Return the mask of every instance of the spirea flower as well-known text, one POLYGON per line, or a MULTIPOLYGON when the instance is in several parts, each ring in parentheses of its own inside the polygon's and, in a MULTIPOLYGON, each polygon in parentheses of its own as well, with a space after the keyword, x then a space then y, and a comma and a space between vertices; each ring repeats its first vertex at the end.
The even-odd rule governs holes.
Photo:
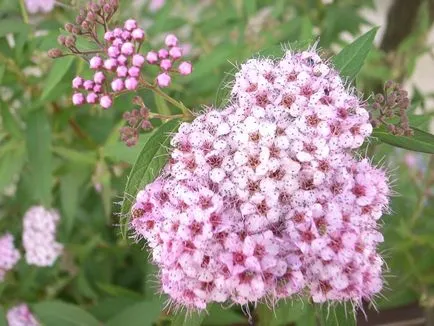
POLYGON ((23 303, 15 306, 9 309, 7 313, 7 321, 9 326, 39 326, 40 324, 37 320, 33 315, 27 305, 23 303))
POLYGON ((54 210, 48 210, 41 206, 32 206, 25 214, 23 218, 23 234, 22 236, 26 262, 31 265, 42 266, 52 266, 63 250, 63 244, 56 242, 56 235, 57 225, 60 219, 59 214, 54 210))
POLYGON ((39 12, 46 13, 51 12, 54 8, 55 4, 55 0, 25 0, 25 2, 27 9, 31 14, 35 14, 39 12))
POLYGON ((175 304, 194 309, 205 309, 210 302, 231 302, 243 305, 261 300, 272 302, 298 294, 309 294, 314 302, 350 301, 357 305, 374 297, 382 288, 382 259, 375 249, 383 240, 377 221, 388 208, 389 189, 387 176, 383 170, 373 167, 367 159, 357 161, 350 152, 361 146, 372 130, 368 113, 359 99, 345 85, 338 72, 324 62, 315 51, 295 52, 287 51, 282 60, 253 59, 244 64, 236 75, 231 94, 231 104, 222 111, 210 109, 190 123, 183 123, 171 141, 172 149, 169 162, 159 177, 138 194, 132 209, 131 227, 137 239, 146 239, 152 253, 153 262, 159 266, 162 291, 168 294, 175 304))
POLYGON ((5 274, 15 266, 20 258, 20 254, 18 250, 14 247, 14 238, 11 234, 7 233, 0 237, 0 282, 4 280, 5 274))

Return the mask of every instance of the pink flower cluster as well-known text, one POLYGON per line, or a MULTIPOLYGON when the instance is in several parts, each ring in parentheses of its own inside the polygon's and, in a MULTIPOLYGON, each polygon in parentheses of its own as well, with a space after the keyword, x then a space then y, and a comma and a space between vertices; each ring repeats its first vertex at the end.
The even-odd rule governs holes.
POLYGON ((25 214, 23 218, 23 244, 25 251, 25 256, 26 262, 30 265, 43 266, 52 266, 63 250, 63 245, 55 241, 57 225, 60 219, 59 214, 53 210, 48 210, 41 206, 32 206, 25 214))
POLYGON ((32 314, 29 308, 26 304, 20 304, 18 305, 13 307, 8 310, 7 315, 7 321, 9 326, 39 326, 40 324, 32 314))
POLYGON ((15 238, 11 234, 7 233, 0 237, 0 281, 3 281, 6 274, 11 269, 16 265, 19 260, 21 256, 19 252, 15 247, 13 242, 15 238))
POLYGON ((124 28, 116 28, 105 33, 104 38, 104 55, 98 55, 91 58, 89 62, 90 68, 95 71, 93 79, 86 80, 78 76, 73 79, 72 86, 75 91, 72 98, 73 105, 92 104, 99 103, 105 110, 113 105, 113 97, 118 94, 124 91, 133 91, 137 90, 141 82, 141 70, 145 63, 160 65, 161 72, 156 78, 156 82, 159 87, 168 87, 171 82, 171 78, 170 73, 177 72, 183 75, 187 75, 191 73, 192 67, 189 62, 182 62, 174 69, 175 62, 179 60, 182 56, 181 48, 177 47, 178 39, 173 35, 168 35, 165 42, 168 48, 161 49, 157 52, 151 51, 147 53, 146 58, 138 52, 145 38, 145 33, 143 29, 139 28, 135 20, 129 19, 124 24, 124 28))
POLYGON ((46 13, 51 12, 54 8, 55 4, 55 0, 25 0, 25 2, 27 9, 31 14, 35 14, 39 12, 46 13))
POLYGON ((168 294, 175 304, 194 309, 205 309, 209 302, 233 302, 243 305, 265 299, 272 303, 295 294, 309 293, 314 302, 337 301, 350 301, 357 305, 374 297, 382 288, 382 257, 376 252, 377 244, 384 241, 377 222, 388 206, 390 192, 386 173, 372 166, 366 158, 358 162, 350 152, 361 146, 372 130, 367 112, 358 98, 349 91, 336 70, 329 66, 313 51, 294 53, 288 50, 282 60, 254 59, 242 65, 233 85, 231 104, 222 111, 209 110, 190 123, 183 123, 171 142, 173 149, 168 163, 161 175, 138 194, 132 209, 131 227, 137 239, 146 239, 151 249, 153 260, 160 268, 162 291, 168 294))

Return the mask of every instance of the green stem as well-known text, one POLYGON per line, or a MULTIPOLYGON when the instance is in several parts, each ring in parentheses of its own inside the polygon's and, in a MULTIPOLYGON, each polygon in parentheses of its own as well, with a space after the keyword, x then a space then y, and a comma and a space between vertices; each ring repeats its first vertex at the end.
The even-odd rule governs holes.
POLYGON ((23 20, 26 24, 29 24, 29 19, 27 11, 25 5, 24 0, 19 0, 20 8, 23 20))

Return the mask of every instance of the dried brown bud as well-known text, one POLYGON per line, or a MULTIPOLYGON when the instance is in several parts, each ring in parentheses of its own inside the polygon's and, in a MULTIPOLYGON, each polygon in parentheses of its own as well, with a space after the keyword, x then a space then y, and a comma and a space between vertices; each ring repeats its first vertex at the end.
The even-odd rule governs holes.
POLYGON ((61 50, 57 48, 53 48, 48 51, 48 55, 49 57, 54 59, 62 56, 63 54, 61 50))
POLYGON ((77 35, 81 34, 81 30, 80 26, 75 25, 72 29, 72 33, 75 34, 79 34, 77 35))
POLYGON ((75 46, 76 38, 72 36, 68 36, 67 38, 66 36, 65 42, 65 46, 67 47, 71 47, 75 46))
POLYGON ((84 21, 86 16, 85 14, 83 15, 82 16, 81 14, 77 16, 75 20, 76 24, 80 24, 84 21))
POLYGON ((90 30, 90 25, 88 21, 84 21, 81 25, 83 32, 86 32, 90 30))
POLYGON ((384 101, 384 96, 381 94, 377 94, 375 97, 375 102, 379 103, 383 103, 384 101))
POLYGON ((386 82, 385 85, 385 89, 389 89, 393 88, 395 84, 394 81, 390 80, 386 82))

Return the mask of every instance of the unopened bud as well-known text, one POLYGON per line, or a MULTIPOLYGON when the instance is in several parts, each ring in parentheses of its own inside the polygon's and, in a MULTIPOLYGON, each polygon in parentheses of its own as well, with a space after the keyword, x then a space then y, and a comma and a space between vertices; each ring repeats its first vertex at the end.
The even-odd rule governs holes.
POLYGON ((375 97, 375 101, 378 103, 383 103, 384 101, 384 96, 381 94, 377 94, 375 97))
POLYGON ((85 32, 90 30, 90 25, 88 21, 84 21, 81 25, 82 28, 85 32))
POLYGON ((67 38, 66 36, 65 42, 65 46, 67 47, 71 47, 75 46, 76 38, 72 36, 68 36, 67 38))
POLYGON ((89 11, 86 17, 87 20, 91 22, 94 22, 96 20, 96 16, 94 12, 90 11, 89 11))
POLYGON ((111 5, 107 4, 106 3, 103 7, 103 11, 108 14, 110 14, 112 11, 112 9, 111 5))
POLYGON ((80 27, 76 25, 76 27, 75 25, 72 29, 72 33, 75 34, 81 34, 81 29, 80 27))
POLYGON ((64 46, 66 42, 66 36, 62 35, 61 35, 59 36, 58 36, 57 40, 58 44, 59 44, 64 46))
POLYGON ((53 48, 48 51, 48 55, 49 57, 54 59, 62 56, 63 54, 61 50, 57 48, 53 48))
POLYGON ((76 20, 76 24, 81 24, 85 19, 86 15, 81 15, 81 14, 77 16, 75 22, 76 20))
POLYGON ((64 26, 64 28, 67 32, 71 33, 74 25, 70 23, 66 23, 64 26))

